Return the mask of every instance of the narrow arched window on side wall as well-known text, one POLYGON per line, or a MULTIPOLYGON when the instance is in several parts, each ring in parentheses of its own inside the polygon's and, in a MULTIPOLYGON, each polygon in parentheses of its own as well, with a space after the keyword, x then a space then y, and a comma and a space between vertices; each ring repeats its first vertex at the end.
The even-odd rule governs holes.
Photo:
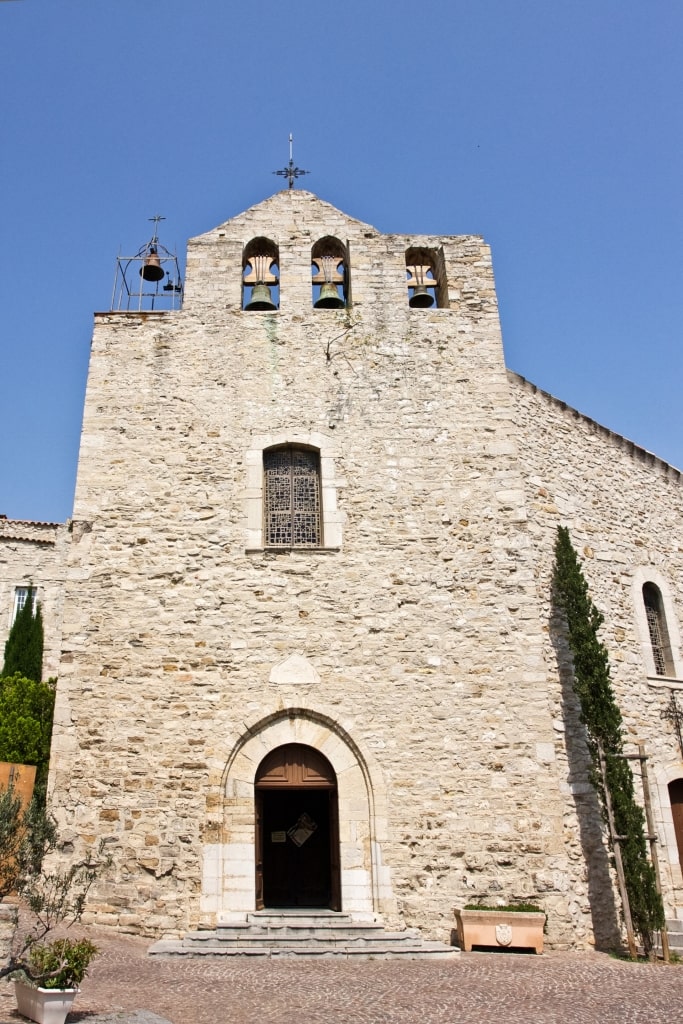
POLYGON ((322 546, 320 464, 319 454, 316 450, 291 445, 267 449, 263 454, 264 486, 264 546, 275 548, 317 548, 322 546))
POLYGON ((661 591, 653 582, 647 582, 643 585, 642 592, 654 662, 656 675, 673 677, 675 673, 670 640, 665 615, 661 591))
POLYGON ((262 237, 258 237, 249 242, 244 248, 242 264, 243 268, 242 283, 242 309, 249 311, 276 311, 279 307, 279 248, 272 240, 262 237))
POLYGON ((340 309, 349 305, 349 276, 347 250, 340 240, 331 236, 326 236, 315 243, 311 252, 313 303, 314 309, 340 309))

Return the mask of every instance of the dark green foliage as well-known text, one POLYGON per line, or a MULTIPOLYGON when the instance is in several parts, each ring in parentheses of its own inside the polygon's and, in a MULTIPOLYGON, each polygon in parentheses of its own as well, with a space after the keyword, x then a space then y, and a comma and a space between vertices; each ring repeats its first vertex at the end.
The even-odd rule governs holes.
POLYGON ((54 683, 37 682, 17 674, 10 677, 0 677, 0 761, 37 766, 35 792, 36 798, 44 804, 49 759, 55 696, 54 683))
POLYGON ((2 676, 10 676, 18 673, 39 683, 42 679, 43 639, 42 613, 39 603, 33 613, 33 588, 29 588, 28 594, 24 605, 17 614, 5 646, 2 676))
POLYGON ((604 805, 604 795, 598 757, 598 742, 605 753, 607 785, 612 802, 616 835, 628 837, 620 843, 633 924, 647 953, 652 949, 654 933, 664 925, 663 904, 656 888, 655 872, 647 857, 643 812, 635 798, 633 777, 629 763, 619 756, 623 751, 622 718, 611 686, 608 653, 597 635, 604 618, 591 600, 578 558, 566 528, 559 526, 555 550, 556 558, 554 576, 555 597, 566 618, 569 644, 573 659, 574 688, 579 700, 594 768, 592 780, 604 805))

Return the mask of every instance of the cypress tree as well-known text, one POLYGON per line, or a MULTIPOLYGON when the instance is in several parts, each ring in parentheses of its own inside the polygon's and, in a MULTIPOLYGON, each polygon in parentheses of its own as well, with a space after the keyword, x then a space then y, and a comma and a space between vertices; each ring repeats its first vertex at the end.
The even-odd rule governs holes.
POLYGON ((653 948, 654 933, 664 926, 664 912, 661 898, 657 890, 654 868, 648 860, 643 811, 635 799, 633 775, 628 761, 623 758, 622 718, 611 684, 608 653, 598 634, 604 619, 592 600, 567 528, 559 526, 555 548, 554 589, 556 601, 566 620, 569 645, 573 660, 574 689, 578 697, 593 765, 591 780, 596 788, 605 814, 605 795, 599 766, 598 743, 602 746, 605 758, 607 787, 611 799, 616 834, 625 838, 620 841, 627 891, 634 928, 640 936, 644 950, 649 954, 653 948))
POLYGON ((39 682, 42 680, 43 638, 42 612, 39 603, 33 610, 33 588, 29 587, 26 601, 17 614, 5 646, 2 676, 10 676, 18 673, 26 678, 39 682))

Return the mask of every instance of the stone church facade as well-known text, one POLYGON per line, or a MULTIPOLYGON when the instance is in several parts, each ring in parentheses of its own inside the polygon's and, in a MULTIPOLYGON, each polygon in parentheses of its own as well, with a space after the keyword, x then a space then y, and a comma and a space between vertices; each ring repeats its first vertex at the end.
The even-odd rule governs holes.
POLYGON ((676 730, 667 716, 683 683, 678 620, 683 604, 683 495, 681 473, 505 370, 490 252, 481 238, 384 235, 302 190, 280 193, 189 243, 183 309, 169 312, 112 312, 96 314, 73 518, 68 525, 0 523, 0 630, 8 626, 16 587, 37 583, 49 627, 48 666, 59 678, 49 787, 64 839, 76 847, 104 838, 115 860, 111 877, 100 880, 88 908, 89 919, 154 936, 241 919, 258 907, 324 907, 449 941, 455 905, 531 900, 548 912, 548 943, 562 949, 613 943, 620 927, 613 879, 588 769, 566 650, 551 601, 553 545, 558 524, 568 525, 600 610, 628 746, 645 743, 667 916, 683 908, 683 763, 676 730))

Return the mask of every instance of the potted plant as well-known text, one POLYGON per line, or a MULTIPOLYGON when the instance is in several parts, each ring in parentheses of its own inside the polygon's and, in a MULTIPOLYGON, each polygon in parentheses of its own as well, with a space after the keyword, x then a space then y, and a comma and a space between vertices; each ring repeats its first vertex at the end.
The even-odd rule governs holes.
POLYGON ((463 951, 470 951, 473 946, 492 947, 498 949, 513 948, 533 948, 537 954, 543 953, 544 929, 547 914, 539 907, 527 902, 497 906, 468 905, 464 908, 455 910, 459 945, 463 951))
POLYGON ((14 976, 15 991, 19 1013, 40 1024, 64 1024, 65 1019, 78 992, 80 983, 86 975, 91 961, 98 951, 97 947, 86 938, 74 940, 64 938, 45 943, 39 943, 31 946, 27 959, 28 969, 24 969, 14 976))
POLYGON ((0 950, 0 979, 14 980, 20 1013, 44 1024, 62 1024, 97 948, 88 940, 59 939, 48 941, 48 937, 58 926, 72 924, 80 919, 88 893, 99 872, 111 863, 111 857, 104 855, 102 844, 96 852, 87 851, 83 859, 61 869, 49 870, 43 865, 46 855, 56 856, 59 849, 58 837, 54 821, 35 801, 25 808, 10 788, 0 792, 0 902, 13 893, 32 917, 33 923, 27 930, 16 931, 16 911, 11 917, 12 932, 7 949, 0 950))

